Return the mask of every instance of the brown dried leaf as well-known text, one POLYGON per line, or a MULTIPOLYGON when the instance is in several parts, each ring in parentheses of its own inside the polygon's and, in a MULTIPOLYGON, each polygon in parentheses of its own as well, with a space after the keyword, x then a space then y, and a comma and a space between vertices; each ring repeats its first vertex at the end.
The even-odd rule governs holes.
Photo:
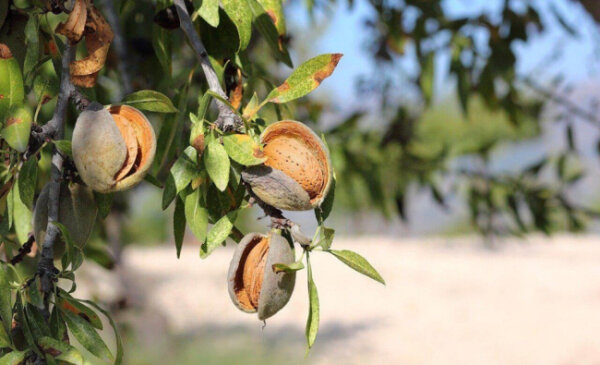
POLYGON ((84 0, 76 0, 72 10, 66 22, 58 25, 55 31, 57 33, 66 36, 71 43, 75 43, 79 42, 83 34, 85 27, 87 16, 87 7, 90 5, 84 0))
POLYGON ((70 66, 71 79, 74 85, 84 87, 92 87, 95 85, 99 72, 105 64, 109 48, 114 36, 110 26, 103 16, 93 5, 88 8, 88 15, 86 23, 85 38, 86 44, 88 51, 88 56, 84 59, 73 61, 70 66))

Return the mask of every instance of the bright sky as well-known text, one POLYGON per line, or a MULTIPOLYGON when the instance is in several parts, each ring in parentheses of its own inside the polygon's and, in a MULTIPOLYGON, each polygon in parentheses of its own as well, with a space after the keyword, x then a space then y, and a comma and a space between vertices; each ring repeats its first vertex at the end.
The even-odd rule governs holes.
MULTIPOLYGON (((534 72, 537 79, 551 79, 559 72, 563 73, 569 81, 576 82, 598 76, 600 53, 600 38, 597 27, 581 7, 571 0, 531 0, 535 7, 541 11, 542 20, 545 21, 546 30, 542 36, 535 36, 526 44, 520 44, 515 47, 518 55, 518 72, 528 74, 534 72), (579 34, 578 38, 569 37, 552 15, 551 8, 552 4, 558 9, 565 19, 579 34), (562 52, 561 58, 551 64, 551 56, 558 47, 562 52)), ((348 9, 345 1, 339 1, 337 9, 327 16, 328 20, 323 34, 304 34, 313 38, 308 42, 312 48, 305 51, 306 55, 295 55, 294 61, 298 64, 306 57, 311 57, 321 53, 334 52, 344 53, 344 57, 332 77, 324 83, 318 95, 328 95, 333 97, 337 106, 343 109, 351 105, 350 101, 356 102, 355 83, 357 77, 362 74, 368 74, 374 66, 369 57, 364 51, 366 37, 363 22, 372 12, 370 5, 364 0, 356 0, 353 9, 348 9)), ((490 14, 498 14, 504 0, 447 0, 442 3, 448 13, 454 16, 478 14, 483 10, 490 14)), ((291 29, 309 29, 314 28, 301 1, 288 8, 287 18, 291 29)), ((436 63, 436 87, 438 92, 444 90, 447 80, 448 57, 440 56, 436 63)), ((322 13, 318 19, 323 19, 322 13)))

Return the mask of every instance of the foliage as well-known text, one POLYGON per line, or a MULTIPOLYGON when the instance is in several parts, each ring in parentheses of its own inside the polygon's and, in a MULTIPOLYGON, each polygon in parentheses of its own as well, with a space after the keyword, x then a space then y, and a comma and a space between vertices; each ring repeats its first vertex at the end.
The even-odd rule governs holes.
MULTIPOLYGON (((115 263, 108 249, 96 237, 87 244, 60 219, 60 181, 74 186, 86 181, 85 169, 76 170, 77 154, 90 145, 71 142, 70 134, 79 114, 84 110, 91 119, 105 106, 128 105, 147 112, 157 131, 157 140, 139 140, 115 119, 129 155, 156 143, 153 167, 144 180, 162 190, 162 210, 174 206, 172 213, 176 255, 180 255, 187 226, 200 243, 199 258, 206 259, 229 239, 238 242, 243 235, 237 225, 237 216, 256 203, 271 217, 271 225, 282 230, 291 245, 299 244, 303 255, 292 265, 274 264, 273 271, 307 269, 310 288, 310 310, 306 334, 309 348, 313 345, 318 331, 319 306, 308 253, 315 251, 329 252, 348 266, 383 283, 383 279, 361 255, 345 250, 330 250, 335 232, 324 225, 333 205, 333 188, 314 212, 319 225, 312 240, 307 238, 295 223, 284 217, 281 211, 260 201, 241 177, 245 167, 265 164, 260 136, 265 127, 276 119, 265 120, 267 108, 276 111, 278 119, 295 119, 285 104, 307 95, 334 71, 342 54, 322 54, 299 64, 283 81, 269 69, 256 45, 265 43, 271 51, 266 61, 291 66, 282 7, 280 0, 238 0, 195 2, 157 0, 152 6, 136 1, 47 0, 10 0, 7 7, 0 9, 0 100, 2 171, 0 234, 5 257, 0 266, 0 363, 82 363, 88 354, 118 364, 122 362, 123 352, 118 328, 108 313, 94 302, 75 298, 76 273, 86 258, 110 269, 115 263), (48 186, 48 221, 43 242, 31 234, 35 197, 43 186, 48 186), (104 315, 115 332, 116 346, 109 346, 101 336, 104 315), (74 338, 82 347, 70 345, 74 338)), ((93 194, 96 207, 89 205, 100 231, 109 236, 108 222, 127 213, 122 193, 103 188, 93 194)), ((109 117, 97 132, 104 139, 117 135, 109 117)), ((143 163, 126 156, 122 165, 134 169, 143 163)), ((105 164, 115 163, 100 150, 95 157, 105 164)))

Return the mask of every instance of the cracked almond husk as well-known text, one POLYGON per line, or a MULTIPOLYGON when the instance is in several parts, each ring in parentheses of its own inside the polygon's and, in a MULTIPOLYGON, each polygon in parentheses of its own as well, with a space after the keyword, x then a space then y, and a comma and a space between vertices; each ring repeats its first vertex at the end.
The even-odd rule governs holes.
POLYGON ((246 168, 242 173, 242 177, 251 187, 253 192, 264 202, 274 207, 285 210, 298 211, 314 209, 320 205, 329 191, 332 179, 332 166, 328 150, 320 138, 309 128, 300 122, 288 120, 274 123, 266 128, 261 135, 261 141, 264 145, 263 153, 267 158, 264 164, 246 168))
POLYGON ((91 103, 87 110, 81 113, 74 128, 72 142, 73 158, 78 171, 83 181, 94 191, 104 193, 125 190, 135 185, 141 181, 151 166, 156 152, 156 139, 154 131, 150 123, 143 113, 133 107, 125 105, 112 106, 108 110, 96 103, 91 103))
POLYGON ((241 240, 236 249, 229 268, 228 277, 228 290, 233 303, 242 311, 250 313, 257 313, 260 320, 266 319, 272 316, 287 304, 293 292, 295 281, 295 272, 283 272, 275 273, 272 266, 278 263, 289 264, 295 261, 293 248, 286 239, 274 230, 267 235, 256 233, 249 233, 241 240))

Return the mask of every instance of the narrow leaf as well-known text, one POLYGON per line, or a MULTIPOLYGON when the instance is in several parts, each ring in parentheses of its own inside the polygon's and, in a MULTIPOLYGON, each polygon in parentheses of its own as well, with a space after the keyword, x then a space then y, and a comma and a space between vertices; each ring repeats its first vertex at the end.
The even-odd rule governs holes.
POLYGON ((19 186, 19 184, 15 184, 11 190, 13 207, 13 220, 18 239, 20 243, 24 243, 28 238, 29 232, 33 231, 32 230, 32 213, 25 203, 22 201, 19 186))
POLYGON ((248 46, 251 37, 252 23, 252 13, 247 1, 237 0, 222 0, 222 4, 225 11, 236 27, 239 35, 240 42, 238 51, 243 51, 248 46))
POLYGON ((385 281, 367 260, 360 255, 352 251, 348 250, 329 250, 329 252, 341 261, 347 265, 351 268, 385 285, 385 281))
POLYGON ((65 311, 61 311, 69 329, 73 335, 86 350, 101 359, 107 359, 113 362, 114 358, 107 346, 92 325, 78 316, 69 311, 65 311))
POLYGON ((219 24, 219 0, 203 0, 200 8, 197 13, 210 25, 216 28, 219 24))
POLYGON ((261 146, 256 143, 251 137, 245 134, 231 134, 223 137, 223 144, 226 151, 230 158, 242 165, 247 166, 257 165, 265 162, 266 158, 263 153, 261 146))
POLYGON ((8 275, 7 268, 5 265, 1 265, 0 268, 0 317, 1 317, 3 326, 6 331, 6 333, 10 333, 12 320, 12 314, 11 291, 8 275))
POLYGON ((216 222, 208 233, 207 237, 207 241, 201 246, 200 253, 200 257, 204 259, 210 255, 214 250, 216 248, 223 243, 230 234, 233 228, 233 222, 235 221, 236 213, 237 212, 233 212, 226 215, 221 218, 216 222))
POLYGON ((175 203, 175 208, 173 216, 173 222, 174 236, 176 248, 177 258, 179 258, 182 247, 184 237, 185 233, 186 219, 184 208, 184 204, 181 199, 182 198, 177 197, 175 203))
POLYGON ((304 265, 301 261, 297 261, 290 264, 286 264, 278 263, 272 265, 272 268, 275 273, 284 272, 293 272, 298 271, 304 269, 304 265))
POLYGON ((309 258, 307 255, 307 273, 308 283, 309 305, 309 312, 306 325, 305 334, 306 335, 308 350, 312 347, 315 341, 318 331, 320 318, 319 309, 319 301, 317 289, 312 276, 312 270, 309 258))
POLYGON ((206 240, 208 220, 208 212, 206 208, 201 206, 200 202, 201 196, 201 192, 199 188, 185 198, 185 217, 191 230, 198 241, 202 243, 206 240))
POLYGON ((103 309, 95 303, 91 301, 87 300, 83 300, 83 302, 87 303, 98 311, 102 313, 108 320, 110 324, 113 329, 116 341, 117 349, 116 357, 115 361, 115 365, 121 365, 123 356, 123 347, 121 335, 115 322, 108 312, 103 309))
POLYGON ((70 364, 81 365, 83 364, 83 357, 79 351, 74 347, 66 343, 47 336, 45 336, 38 339, 38 344, 44 353, 50 354, 57 360, 66 362, 70 364))
POLYGON ((37 185, 37 173, 38 167, 36 158, 32 157, 23 164, 21 169, 19 173, 18 179, 19 191, 21 200, 31 211, 33 208, 33 201, 35 193, 35 188, 37 185))
POLYGON ((203 156, 204 164, 209 176, 219 190, 223 192, 226 188, 228 183, 230 172, 230 161, 227 153, 224 147, 214 138, 213 139, 209 139, 207 147, 203 156))
POLYGON ((68 140, 57 140, 53 142, 58 151, 64 155, 68 157, 72 158, 72 142, 68 140))
POLYGON ((274 103, 284 103, 301 97, 306 95, 319 86, 323 80, 331 75, 335 69, 343 54, 323 54, 307 61, 298 67, 288 78, 284 83, 269 93, 267 100, 274 103))
POLYGON ((17 365, 22 364, 25 358, 29 351, 25 350, 26 351, 12 351, 5 355, 0 358, 0 365, 17 365))
POLYGON ((136 108, 153 112, 168 113, 175 113, 178 111, 175 107, 170 99, 165 95, 157 91, 151 90, 140 90, 126 96, 122 102, 125 104, 136 107, 136 108))

